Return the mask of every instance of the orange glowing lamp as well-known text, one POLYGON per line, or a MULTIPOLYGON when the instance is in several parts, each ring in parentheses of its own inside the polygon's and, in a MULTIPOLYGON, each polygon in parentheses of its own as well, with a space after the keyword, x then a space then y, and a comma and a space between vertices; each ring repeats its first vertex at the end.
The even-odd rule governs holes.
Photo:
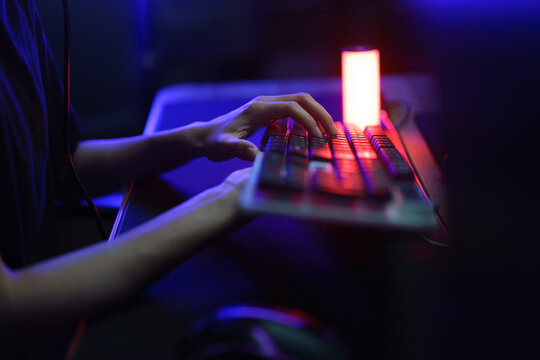
POLYGON ((341 53, 342 67, 343 114, 343 121, 347 123, 352 123, 358 125, 362 130, 367 126, 380 126, 380 79, 379 52, 377 49, 361 47, 343 49, 341 53))

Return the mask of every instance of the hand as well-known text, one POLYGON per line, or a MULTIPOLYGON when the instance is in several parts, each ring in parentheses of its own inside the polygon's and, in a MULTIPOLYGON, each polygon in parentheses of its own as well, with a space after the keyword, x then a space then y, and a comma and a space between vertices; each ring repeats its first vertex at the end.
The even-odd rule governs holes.
POLYGON ((238 192, 242 189, 249 177, 251 173, 252 168, 244 168, 244 169, 233 171, 222 183, 222 185, 228 185, 232 191, 238 192))
POLYGON ((299 93, 290 95, 270 96, 259 96, 237 109, 232 111, 209 122, 207 143, 204 153, 211 161, 222 161, 237 157, 244 160, 253 161, 257 153, 258 149, 256 145, 246 139, 260 127, 265 125, 276 119, 290 117, 301 125, 314 136, 322 137, 324 132, 333 135, 338 133, 328 112, 307 93, 299 93))
POLYGON ((241 190, 250 176, 252 168, 251 167, 232 172, 218 187, 220 188, 223 194, 231 198, 234 198, 234 203, 237 204, 237 198, 241 190))
POLYGON ((251 168, 246 168, 232 172, 223 182, 216 186, 208 189, 204 191, 180 205, 183 208, 188 208, 197 207, 203 204, 207 204, 210 202, 216 202, 220 204, 224 212, 228 212, 236 214, 238 213, 238 196, 246 181, 248 180, 251 173, 251 168))
POLYGON ((228 176, 222 183, 221 186, 225 188, 224 192, 227 194, 226 196, 228 203, 234 210, 234 220, 231 226, 236 227, 240 227, 245 225, 254 218, 245 215, 241 215, 238 204, 238 196, 240 192, 245 185, 246 181, 250 178, 252 168, 246 168, 239 170, 235 171, 228 176))
POLYGON ((212 212, 212 208, 219 216, 214 216, 203 221, 222 223, 224 227, 231 228, 243 225, 251 219, 242 215, 238 203, 238 197, 242 188, 249 177, 251 172, 251 168, 247 168, 240 170, 234 171, 220 184, 204 191, 184 202, 169 212, 172 217, 182 217, 202 207, 206 207, 208 211, 212 212))

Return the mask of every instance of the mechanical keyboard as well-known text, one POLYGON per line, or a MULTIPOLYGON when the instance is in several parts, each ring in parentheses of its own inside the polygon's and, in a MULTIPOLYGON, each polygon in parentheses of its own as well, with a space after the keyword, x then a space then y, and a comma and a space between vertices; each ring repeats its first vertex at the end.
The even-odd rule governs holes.
POLYGON ((290 119, 280 119, 269 125, 264 133, 251 177, 244 189, 240 199, 241 208, 248 213, 286 215, 324 221, 390 229, 425 231, 433 229, 437 223, 430 204, 419 187, 413 171, 401 153, 393 143, 383 128, 369 125, 364 131, 354 124, 335 123, 338 135, 319 138, 311 135, 301 126, 290 119))

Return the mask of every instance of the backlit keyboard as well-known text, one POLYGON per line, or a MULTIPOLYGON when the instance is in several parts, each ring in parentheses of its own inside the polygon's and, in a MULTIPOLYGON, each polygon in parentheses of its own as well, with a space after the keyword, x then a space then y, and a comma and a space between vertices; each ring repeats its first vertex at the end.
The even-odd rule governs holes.
POLYGON ((312 191, 344 196, 363 197, 390 197, 390 180, 409 180, 413 178, 413 172, 381 128, 369 127, 364 131, 352 124, 335 123, 338 132, 336 136, 319 138, 311 136, 300 125, 286 119, 281 119, 268 127, 262 141, 260 150, 265 152, 260 175, 260 186, 277 187, 294 190, 312 191), (322 163, 309 169, 312 161, 323 162, 322 163))
POLYGON ((381 127, 369 127, 362 129, 353 124, 335 123, 338 132, 335 136, 313 137, 302 127, 290 119, 281 119, 268 126, 261 141, 260 152, 255 161, 252 176, 244 189, 240 199, 241 208, 248 213, 287 215, 333 222, 342 222, 364 226, 406 230, 425 231, 433 229, 437 224, 431 207, 417 183, 411 167, 381 127))

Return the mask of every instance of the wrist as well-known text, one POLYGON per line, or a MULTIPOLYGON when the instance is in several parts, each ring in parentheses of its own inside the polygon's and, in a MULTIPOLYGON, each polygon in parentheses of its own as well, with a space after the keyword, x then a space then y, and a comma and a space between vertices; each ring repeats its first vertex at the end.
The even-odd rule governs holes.
POLYGON ((217 124, 211 121, 207 122, 195 122, 189 125, 192 127, 192 136, 195 149, 196 152, 199 157, 206 157, 212 153, 212 147, 213 141, 212 137, 214 136, 216 130, 217 124))
POLYGON ((188 125, 173 130, 174 135, 174 142, 173 146, 176 150, 178 148, 177 144, 186 144, 188 153, 194 158, 206 156, 208 149, 213 129, 212 130, 212 125, 206 122, 193 122, 188 125))
POLYGON ((238 187, 226 182, 223 182, 215 187, 218 194, 219 192, 218 199, 220 206, 224 209, 234 218, 238 217, 239 213, 238 199, 240 191, 238 187))

